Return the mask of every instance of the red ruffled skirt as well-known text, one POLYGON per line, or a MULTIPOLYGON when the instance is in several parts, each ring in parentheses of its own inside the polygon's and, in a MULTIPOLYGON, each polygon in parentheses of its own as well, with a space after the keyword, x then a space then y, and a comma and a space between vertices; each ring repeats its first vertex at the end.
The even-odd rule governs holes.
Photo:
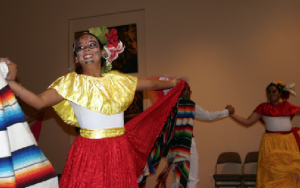
POLYGON ((60 188, 138 188, 137 178, 142 174, 144 167, 154 143, 172 109, 175 105, 185 85, 186 84, 182 81, 165 96, 144 112, 134 118, 125 125, 125 134, 121 136, 101 139, 89 139, 79 136, 76 139, 73 144, 69 153, 62 177, 59 184, 60 188))

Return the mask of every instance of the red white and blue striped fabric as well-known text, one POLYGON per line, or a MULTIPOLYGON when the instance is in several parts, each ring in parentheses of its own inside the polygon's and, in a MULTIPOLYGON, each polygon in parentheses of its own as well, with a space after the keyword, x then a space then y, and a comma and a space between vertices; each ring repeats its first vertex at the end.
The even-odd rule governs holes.
POLYGON ((35 139, 30 129, 23 113, 12 91, 9 87, 1 74, 0 75, 0 188, 21 188, 25 187, 36 188, 58 188, 58 180, 54 168, 38 147, 35 139))

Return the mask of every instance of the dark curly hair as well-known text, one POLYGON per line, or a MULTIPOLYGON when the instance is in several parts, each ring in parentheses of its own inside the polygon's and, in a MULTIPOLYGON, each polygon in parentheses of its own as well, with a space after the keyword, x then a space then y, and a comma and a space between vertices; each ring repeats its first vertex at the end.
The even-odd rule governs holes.
POLYGON ((285 85, 283 85, 280 83, 272 82, 266 87, 266 91, 268 91, 268 88, 272 86, 275 86, 278 90, 279 93, 281 93, 281 97, 283 100, 287 100, 289 98, 290 94, 291 93, 285 90, 284 89, 285 85))

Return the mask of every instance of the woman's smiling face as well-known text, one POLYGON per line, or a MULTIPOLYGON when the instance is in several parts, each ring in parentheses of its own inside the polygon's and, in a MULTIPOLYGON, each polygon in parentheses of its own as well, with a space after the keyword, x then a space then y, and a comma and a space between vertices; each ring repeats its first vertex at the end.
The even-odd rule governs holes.
POLYGON ((76 62, 78 62, 81 64, 91 64, 95 62, 100 62, 101 60, 101 56, 104 51, 100 49, 98 41, 94 36, 86 34, 87 35, 83 35, 77 40, 75 49, 77 54, 76 58, 76 62))

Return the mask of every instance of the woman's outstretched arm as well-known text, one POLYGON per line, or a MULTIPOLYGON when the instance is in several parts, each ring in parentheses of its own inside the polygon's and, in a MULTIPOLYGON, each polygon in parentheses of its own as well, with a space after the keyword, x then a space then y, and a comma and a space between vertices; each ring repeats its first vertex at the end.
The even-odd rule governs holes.
POLYGON ((138 79, 137 83, 137 87, 136 90, 143 90, 147 89, 154 90, 158 90, 171 88, 176 86, 178 82, 178 79, 173 79, 169 81, 154 80, 142 79, 138 79))
POLYGON ((57 91, 53 89, 48 89, 40 94, 38 95, 37 95, 30 91, 25 88, 16 82, 14 80, 16 76, 17 72, 17 65, 15 64, 6 57, 7 58, 1 58, 0 56, 0 64, 1 74, 5 77, 4 75, 7 75, 6 78, 7 81, 9 86, 15 94, 18 97, 26 103, 34 108, 38 109, 39 110, 46 107, 54 105, 60 102, 64 99, 61 95, 59 95, 57 91))
POLYGON ((38 110, 51 106, 52 106, 60 102, 65 99, 54 89, 48 89, 41 93, 42 94, 37 95, 34 93, 28 90, 16 82, 14 81, 8 81, 8 83, 10 87, 13 91, 17 97, 18 97, 30 106, 37 109, 38 110))
POLYGON ((253 112, 247 119, 235 114, 231 114, 230 117, 231 117, 236 121, 246 126, 249 126, 253 124, 259 120, 260 118, 261 120, 262 115, 255 112, 253 112))

